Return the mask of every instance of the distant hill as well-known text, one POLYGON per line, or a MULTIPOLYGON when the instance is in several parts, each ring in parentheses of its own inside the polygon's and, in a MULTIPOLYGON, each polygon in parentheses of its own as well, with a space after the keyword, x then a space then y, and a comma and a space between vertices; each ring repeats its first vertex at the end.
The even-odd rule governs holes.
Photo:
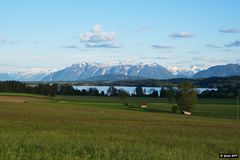
POLYGON ((118 74, 104 74, 106 75, 101 75, 92 77, 85 79, 79 80, 82 81, 89 81, 87 82, 96 81, 112 81, 127 80, 133 80, 142 79, 146 79, 142 77, 139 77, 129 76, 118 74))
POLYGON ((202 78, 217 77, 221 77, 236 76, 240 75, 240 65, 238 64, 229 64, 225 65, 220 65, 211 67, 205 70, 200 71, 193 75, 193 78, 202 78))
POLYGON ((199 79, 179 78, 170 79, 166 80, 146 79, 131 79, 125 80, 109 81, 103 80, 101 81, 75 82, 74 85, 104 85, 125 86, 135 86, 139 85, 147 87, 152 87, 171 86, 177 86, 182 83, 187 82, 192 83, 195 87, 206 88, 215 88, 225 86, 236 86, 240 87, 240 76, 233 76, 229 77, 215 77, 199 79))

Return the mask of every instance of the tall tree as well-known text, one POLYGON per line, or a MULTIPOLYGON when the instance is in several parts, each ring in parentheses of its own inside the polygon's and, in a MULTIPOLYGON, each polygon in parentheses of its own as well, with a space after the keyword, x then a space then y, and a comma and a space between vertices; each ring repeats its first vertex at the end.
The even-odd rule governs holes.
POLYGON ((107 95, 112 96, 117 96, 117 89, 112 85, 110 86, 109 87, 107 91, 107 95))
POLYGON ((176 96, 176 92, 174 88, 170 86, 168 86, 166 92, 166 96, 168 100, 168 101, 172 101, 175 97, 176 96))
POLYGON ((144 96, 144 94, 142 86, 138 85, 135 90, 136 92, 136 96, 144 96))
POLYGON ((197 92, 195 90, 193 85, 189 83, 184 83, 180 85, 177 91, 176 96, 176 101, 179 108, 181 112, 186 111, 187 111, 191 112, 196 104, 197 102, 197 92))
POLYGON ((163 97, 161 98, 166 97, 166 91, 167 91, 165 87, 162 87, 160 91, 160 97, 163 97))

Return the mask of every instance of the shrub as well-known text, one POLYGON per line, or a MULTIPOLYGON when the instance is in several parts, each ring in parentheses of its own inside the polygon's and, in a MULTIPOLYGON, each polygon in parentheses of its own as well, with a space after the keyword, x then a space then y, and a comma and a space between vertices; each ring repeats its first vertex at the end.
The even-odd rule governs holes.
POLYGON ((177 113, 178 109, 178 107, 176 106, 172 106, 171 111, 173 113, 177 113))
POLYGON ((126 102, 123 104, 127 107, 129 107, 129 104, 126 102))

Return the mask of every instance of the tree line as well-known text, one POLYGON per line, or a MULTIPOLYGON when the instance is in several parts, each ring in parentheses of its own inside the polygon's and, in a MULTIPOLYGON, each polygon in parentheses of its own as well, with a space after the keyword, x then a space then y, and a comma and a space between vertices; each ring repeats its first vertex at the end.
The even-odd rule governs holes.
MULTIPOLYGON (((138 85, 135 89, 135 93, 130 94, 130 93, 123 89, 118 89, 112 85, 108 87, 107 93, 100 91, 96 88, 92 88, 80 90, 74 89, 72 85, 66 84, 62 84, 60 85, 55 83, 53 84, 45 84, 29 85, 22 82, 16 81, 1 81, 0 84, 0 92, 7 92, 28 93, 46 95, 54 96, 57 95, 72 95, 95 96, 131 96, 144 97, 142 96, 149 97, 161 97, 166 98, 170 101, 174 99, 175 99, 177 92, 177 88, 175 87, 170 86, 162 87, 160 91, 160 92, 154 89, 150 89, 150 93, 146 93, 146 90, 140 85, 138 85)), ((240 93, 240 86, 234 86, 228 85, 230 86, 219 87, 215 90, 207 90, 197 94, 198 97, 215 98, 232 98, 238 96, 240 93)))
POLYGON ((208 90, 204 91, 200 94, 198 95, 199 97, 210 98, 234 98, 240 95, 240 86, 237 86, 228 85, 224 86, 221 86, 219 87, 215 90, 208 90))

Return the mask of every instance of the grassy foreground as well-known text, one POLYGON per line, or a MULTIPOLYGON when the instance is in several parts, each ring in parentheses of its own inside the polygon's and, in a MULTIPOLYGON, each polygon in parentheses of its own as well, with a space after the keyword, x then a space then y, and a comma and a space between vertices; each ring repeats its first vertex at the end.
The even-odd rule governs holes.
MULTIPOLYGON (((218 153, 240 153, 240 122, 232 119, 204 117, 200 116, 186 116, 167 113, 160 111, 167 111, 172 104, 164 100, 154 99, 144 99, 132 98, 127 100, 134 104, 140 101, 147 101, 151 107, 147 110, 130 109, 125 107, 119 98, 99 97, 58 97, 51 99, 41 97, 27 96, 8 95, 0 96, 0 159, 5 160, 26 159, 33 160, 64 159, 68 160, 81 159, 164 159, 176 159, 180 160, 191 159, 218 159, 218 153), (10 100, 6 99, 10 97, 10 100)), ((233 107, 231 101, 227 101, 220 102, 216 100, 202 100, 196 110, 196 113, 205 113, 206 105, 211 110, 217 111, 220 107, 219 113, 222 113, 221 108, 233 107)), ((212 116, 208 114, 203 116, 212 116)))

